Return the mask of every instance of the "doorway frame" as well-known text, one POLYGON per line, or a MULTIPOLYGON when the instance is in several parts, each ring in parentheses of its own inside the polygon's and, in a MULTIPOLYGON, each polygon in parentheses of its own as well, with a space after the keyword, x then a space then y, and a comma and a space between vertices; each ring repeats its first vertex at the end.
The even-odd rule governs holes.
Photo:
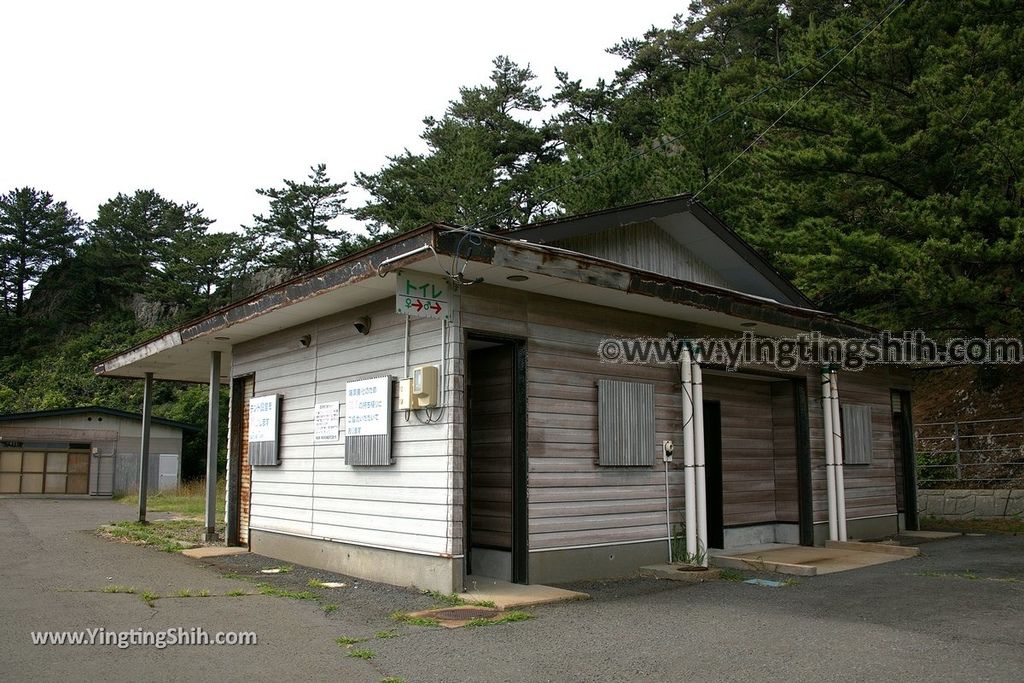
POLYGON ((511 346, 513 358, 512 439, 512 530, 511 573, 513 583, 529 584, 529 547, 527 415, 527 359, 526 350, 527 340, 521 337, 502 335, 484 331, 466 330, 463 336, 464 375, 467 389, 467 399, 463 407, 464 456, 465 460, 463 490, 464 575, 470 575, 472 546, 470 504, 471 485, 470 436, 470 403, 468 395, 470 365, 468 343, 475 340, 511 346))
POLYGON ((241 485, 242 481, 241 460, 243 427, 245 396, 245 384, 252 379, 255 387, 255 373, 250 373, 232 377, 229 404, 229 436, 227 470, 226 515, 226 546, 241 546, 241 485))

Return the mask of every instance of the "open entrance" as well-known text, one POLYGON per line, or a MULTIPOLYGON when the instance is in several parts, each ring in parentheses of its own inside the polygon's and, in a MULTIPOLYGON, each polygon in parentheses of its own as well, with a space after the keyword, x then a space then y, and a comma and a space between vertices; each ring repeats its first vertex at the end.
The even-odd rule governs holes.
POLYGON ((919 530, 919 524, 917 506, 917 489, 912 416, 911 411, 911 392, 904 390, 892 390, 891 395, 894 459, 896 486, 897 512, 903 515, 904 529, 909 530, 919 530))
POLYGON ((704 437, 708 549, 724 549, 768 543, 814 544, 809 431, 806 377, 782 378, 775 375, 727 372, 711 369, 704 372, 704 437))
POLYGON ((493 578, 519 583, 527 583, 527 538, 525 420, 525 358, 523 341, 473 335, 467 338, 466 476, 466 574, 493 578))
POLYGON ((723 489, 721 421, 721 405, 719 401, 703 401, 705 465, 708 547, 719 549, 724 548, 723 489))

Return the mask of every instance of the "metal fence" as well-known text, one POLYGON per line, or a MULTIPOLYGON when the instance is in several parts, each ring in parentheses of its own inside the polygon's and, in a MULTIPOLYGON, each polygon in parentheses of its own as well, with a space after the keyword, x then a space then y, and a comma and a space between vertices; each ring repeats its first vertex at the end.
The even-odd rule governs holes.
POLYGON ((964 489, 1015 488, 1024 486, 1024 416, 992 419, 921 423, 915 425, 917 479, 919 488, 928 489, 960 488, 964 489))

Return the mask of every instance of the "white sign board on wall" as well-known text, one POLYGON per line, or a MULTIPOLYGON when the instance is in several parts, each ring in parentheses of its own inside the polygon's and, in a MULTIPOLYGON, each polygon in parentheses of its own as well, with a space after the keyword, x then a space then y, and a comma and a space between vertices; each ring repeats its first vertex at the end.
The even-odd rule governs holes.
POLYGON ((324 443, 337 442, 339 439, 340 427, 340 406, 339 402, 324 403, 316 404, 314 411, 314 443, 324 443))
POLYGON ((384 466, 392 464, 391 451, 391 417, 393 377, 383 376, 370 379, 348 382, 346 388, 345 433, 345 465, 370 466, 384 466))
POLYGON ((384 435, 388 433, 390 424, 390 391, 391 377, 385 376, 346 383, 346 436, 361 436, 384 435))
POLYGON ((254 397, 250 399, 249 410, 249 443, 275 441, 277 437, 278 399, 277 395, 267 395, 269 396, 254 397))
POLYGON ((279 419, 280 407, 280 396, 276 394, 254 397, 249 399, 248 426, 249 456, 250 464, 254 466, 270 466, 279 464, 278 449, 279 419))

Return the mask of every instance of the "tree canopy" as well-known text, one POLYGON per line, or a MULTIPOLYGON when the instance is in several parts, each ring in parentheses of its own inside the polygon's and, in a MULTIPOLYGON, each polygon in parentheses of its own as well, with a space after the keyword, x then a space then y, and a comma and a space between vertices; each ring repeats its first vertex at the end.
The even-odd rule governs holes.
POLYGON ((306 183, 285 179, 283 188, 256 189, 256 193, 269 199, 269 214, 254 215, 253 225, 246 228, 247 260, 256 267, 282 267, 296 273, 310 270, 350 252, 353 246, 353 237, 343 229, 330 224, 345 212, 344 208, 347 183, 333 183, 327 174, 326 165, 321 163, 312 167, 306 183))

